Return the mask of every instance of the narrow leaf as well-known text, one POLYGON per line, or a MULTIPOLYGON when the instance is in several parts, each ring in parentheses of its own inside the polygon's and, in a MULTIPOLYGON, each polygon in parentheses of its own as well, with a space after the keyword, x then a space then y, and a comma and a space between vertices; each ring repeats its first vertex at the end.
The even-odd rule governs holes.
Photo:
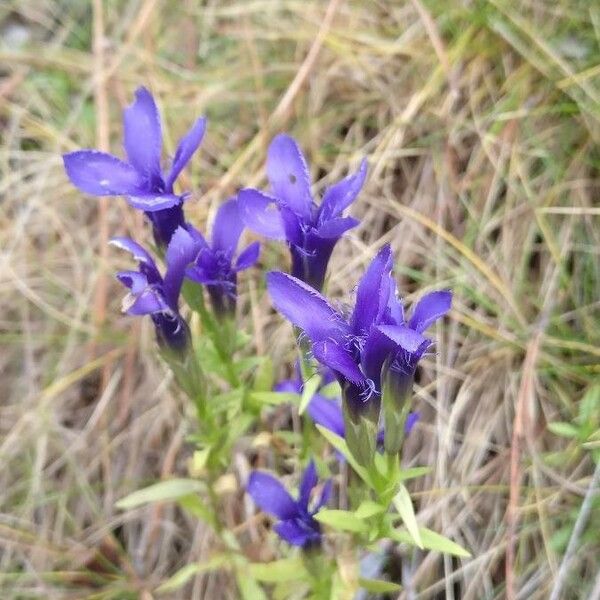
POLYGON ((193 493, 201 491, 204 487, 202 483, 198 481, 190 479, 172 479, 170 480, 162 481, 140 490, 134 492, 116 502, 116 507, 123 510, 134 508, 141 505, 156 502, 175 500, 193 493))
POLYGON ((561 437, 574 438, 578 436, 578 429, 573 425, 569 423, 565 422, 550 422, 547 426, 549 431, 561 437))
POLYGON ((405 481, 419 477, 427 474, 431 472, 431 467, 425 466, 417 467, 406 469, 401 470, 399 474, 399 481, 405 481))
POLYGON ((341 389, 339 383, 336 381, 332 381, 332 382, 324 386, 319 390, 319 394, 329 399, 336 399, 341 397, 341 389))
POLYGON ((416 545, 422 549, 423 545, 411 498, 407 489, 404 485, 400 485, 399 490, 393 500, 393 502, 408 531, 411 535, 416 545))
POLYGON ((321 378, 320 375, 314 375, 304 382, 299 409, 299 414, 302 415, 305 411, 312 398, 316 392, 321 382, 321 378))
POLYGON ((248 573, 238 572, 236 575, 236 580, 238 585, 242 600, 268 600, 266 595, 258 583, 248 573))
POLYGON ((402 589, 400 585, 395 583, 381 580, 370 579, 361 577, 359 577, 358 582, 360 587, 372 593, 391 593, 400 591, 402 589))
POLYGON ((354 513, 358 519, 367 519, 377 514, 382 513, 386 511, 385 507, 377 503, 370 500, 364 500, 360 505, 354 513))
POLYGON ((193 516, 209 524, 214 525, 215 517, 209 507, 205 505, 198 495, 194 494, 189 495, 178 498, 177 502, 181 508, 193 516))
POLYGON ((357 518, 353 512, 347 511, 330 509, 332 510, 322 510, 317 513, 314 518, 320 522, 335 529, 343 531, 350 531, 359 533, 367 531, 367 526, 361 519, 357 518))
POLYGON ((254 563, 249 565, 250 574, 258 581, 269 583, 277 583, 297 580, 305 578, 308 574, 299 557, 278 560, 268 563, 254 563))
POLYGON ((427 528, 420 527, 419 530, 425 548, 436 550, 440 552, 454 555, 460 557, 468 558, 472 555, 460 545, 445 537, 427 528))
POLYGON ((368 472, 361 466, 356 461, 350 451, 344 439, 320 425, 316 425, 318 430, 336 450, 340 452, 352 467, 355 472, 373 489, 373 486, 368 472))
POLYGON ((223 568, 227 566, 228 562, 227 556, 222 554, 217 554, 207 561, 200 563, 195 563, 184 566, 165 582, 156 589, 156 593, 162 593, 175 591, 187 583, 193 577, 199 574, 223 568))
MULTIPOLYGON (((426 528, 420 526, 419 530, 423 543, 423 547, 426 549, 454 555, 460 557, 466 558, 471 557, 470 553, 459 545, 445 537, 426 528)), ((414 545, 414 540, 410 533, 403 529, 397 529, 390 532, 390 537, 398 542, 414 545)))

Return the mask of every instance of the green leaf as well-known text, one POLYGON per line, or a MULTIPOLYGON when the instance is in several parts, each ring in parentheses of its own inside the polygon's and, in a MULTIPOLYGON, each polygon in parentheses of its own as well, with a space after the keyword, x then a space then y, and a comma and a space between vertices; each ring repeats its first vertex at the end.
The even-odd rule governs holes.
POLYGON ((579 405, 579 421, 581 424, 590 423, 594 426, 600 422, 600 384, 595 384, 590 387, 583 396, 579 405))
POLYGON ((249 573, 258 581, 269 583, 277 583, 291 581, 306 578, 308 574, 300 558, 297 557, 278 560, 268 563, 254 563, 249 565, 249 573))
POLYGON ((411 406, 410 398, 413 381, 412 377, 393 377, 387 361, 382 372, 387 373, 383 377, 383 385, 381 401, 381 410, 385 427, 384 443, 385 453, 392 455, 396 455, 401 450, 403 441, 405 436, 405 425, 411 406))
POLYGON ((460 545, 428 528, 420 527, 419 529, 423 543, 426 548, 461 557, 467 558, 472 557, 470 553, 460 545))
POLYGON ((192 458, 192 470, 194 473, 203 471, 206 466, 209 457, 212 450, 212 446, 207 446, 199 450, 194 451, 192 458))
POLYGON ((587 441, 583 443, 582 442, 582 447, 587 450, 595 450, 600 448, 600 439, 592 439, 590 438, 591 441, 587 441))
POLYGON ((329 399, 337 399, 341 397, 341 389, 339 384, 337 381, 333 381, 328 384, 324 386, 319 390, 319 394, 329 399))
POLYGON ((261 363, 262 357, 249 356, 251 357, 236 358, 233 364, 236 374, 240 376, 244 374, 245 372, 255 368, 261 363))
POLYGON ((229 444, 235 444, 247 431, 254 423, 254 417, 250 414, 236 414, 230 418, 226 430, 227 433, 226 438, 229 444))
POLYGON ((236 579, 240 592, 242 600, 268 600, 266 595, 260 586, 249 574, 237 571, 236 575, 236 579))
POLYGON ((273 386, 274 381, 273 362, 269 356, 264 356, 259 364, 254 377, 253 388, 255 392, 269 392, 273 386))
POLYGON ((359 577, 358 582, 360 587, 372 593, 391 593, 400 591, 403 588, 398 584, 391 582, 380 580, 371 579, 359 577))
POLYGON ((423 466, 421 467, 417 467, 406 469, 401 470, 399 474, 399 481, 405 481, 423 476, 431 472, 432 468, 427 466, 423 466))
POLYGON ((359 533, 363 533, 367 531, 367 525, 352 512, 348 511, 331 509, 326 509, 318 512, 314 517, 316 520, 337 530, 354 532, 359 533))
POLYGON ((261 404, 271 405, 273 406, 286 403, 297 404, 299 400, 300 396, 297 394, 289 392, 277 392, 272 391, 268 392, 252 392, 250 395, 251 400, 261 404))
POLYGON ((300 404, 299 409, 299 414, 302 415, 305 411, 312 398, 316 392, 321 382, 321 375, 315 374, 306 381, 304 383, 302 391, 300 404))
MULTIPOLYGON (((427 528, 419 527, 419 531, 423 544, 423 548, 431 550, 454 555, 459 557, 468 558, 472 555, 460 545, 437 533, 427 528)), ((390 532, 390 537, 396 541, 409 544, 414 546, 414 540, 412 536, 408 531, 396 529, 390 532)))
POLYGON ((213 515, 212 510, 207 506, 204 503, 198 496, 199 495, 192 494, 185 496, 178 499, 177 502, 181 508, 193 516, 209 524, 213 525, 215 521, 215 515, 213 515))
POLYGON ((559 436, 569 438, 574 438, 578 436, 578 429, 573 425, 569 423, 565 422, 552 422, 547 425, 549 431, 559 436))
POLYGON ((359 519, 367 519, 377 514, 382 513, 386 511, 385 507, 373 501, 369 500, 364 500, 353 514, 359 519))
POLYGON ((366 469, 359 465, 351 453, 344 439, 336 434, 320 425, 316 425, 316 427, 320 433, 324 436, 329 443, 344 456, 355 472, 373 489, 373 486, 369 475, 366 469))
POLYGON ((176 590, 186 584, 192 577, 205 572, 220 569, 228 565, 228 556, 221 554, 217 554, 208 560, 201 563, 195 563, 187 565, 178 571, 165 582, 156 589, 157 593, 171 592, 176 590))
POLYGON ((212 395, 211 400, 211 405, 215 407, 220 412, 224 412, 238 407, 242 399, 244 391, 240 386, 222 393, 212 395))
POLYGON ((412 537, 415 543, 419 548, 423 548, 423 543, 420 536, 419 529, 410 495, 406 487, 401 484, 397 493, 393 500, 393 503, 397 510, 408 531, 412 537))
POLYGON ((204 486, 199 480, 183 479, 173 479, 162 481, 140 490, 134 492, 116 502, 116 507, 123 510, 134 508, 138 506, 150 503, 176 500, 180 498, 203 490, 204 486))

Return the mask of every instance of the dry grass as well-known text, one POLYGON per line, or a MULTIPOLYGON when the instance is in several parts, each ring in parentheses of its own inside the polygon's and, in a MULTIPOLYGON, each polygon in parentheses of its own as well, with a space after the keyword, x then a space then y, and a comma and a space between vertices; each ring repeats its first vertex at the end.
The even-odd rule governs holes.
MULTIPOLYGON (((430 552, 403 557, 404 598, 543 599, 560 586, 559 598, 598 598, 600 504, 593 498, 576 546, 575 558, 557 574, 595 468, 589 453, 546 429, 549 421, 574 421, 581 398, 597 384, 600 367, 600 178, 600 10, 587 0, 387 1, 333 3, 329 28, 325 2, 302 0, 196 1, 124 0, 103 3, 103 24, 88 1, 6 0, 0 4, 0 117, 2 128, 0 199, 0 371, 3 375, 0 410, 0 584, 2 598, 152 598, 157 585, 185 563, 204 559, 210 550, 206 530, 168 505, 124 513, 115 510, 113 501, 154 478, 185 473, 190 422, 163 366, 154 358, 151 328, 119 316, 120 291, 110 278, 120 258, 99 249, 106 234, 142 233, 143 225, 121 200, 110 201, 104 211, 70 187, 61 168, 60 152, 106 142, 119 153, 120 111, 140 83, 150 85, 165 116, 168 150, 197 114, 209 115, 209 133, 185 183, 198 190, 188 212, 201 225, 219 201, 242 184, 262 184, 266 143, 281 128, 296 135, 310 158, 319 187, 368 155, 371 177, 353 212, 363 223, 334 253, 329 292, 347 299, 364 265, 384 241, 393 243, 401 288, 412 302, 416 290, 448 285, 457 293, 451 320, 438 329, 438 354, 423 371, 417 396, 425 418, 406 450, 410 462, 433 465, 433 473, 416 486, 420 521, 470 548, 473 559, 459 561, 430 552), (96 291, 103 276, 109 284, 106 297, 96 291)), ((271 312, 257 272, 243 286, 248 328, 257 327, 257 346, 275 357, 292 353, 289 329, 271 312)), ((227 516, 239 532, 250 530, 249 549, 260 559, 270 550, 237 494, 227 516)), ((198 576, 177 598, 234 598, 227 576, 198 576)), ((242 450, 233 463, 242 476, 248 464, 242 450)), ((274 249, 263 260, 268 267, 276 261, 274 249)))

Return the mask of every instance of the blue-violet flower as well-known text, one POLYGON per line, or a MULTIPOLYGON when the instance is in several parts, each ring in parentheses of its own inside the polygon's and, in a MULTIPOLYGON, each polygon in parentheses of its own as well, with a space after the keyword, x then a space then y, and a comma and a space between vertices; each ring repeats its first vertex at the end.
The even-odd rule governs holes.
POLYGON ((181 356, 185 354, 190 344, 190 334, 188 325, 179 313, 178 300, 187 267, 194 259, 199 249, 197 243, 184 227, 179 227, 173 235, 166 251, 166 270, 164 278, 160 273, 154 260, 146 250, 131 239, 118 237, 111 240, 111 244, 130 252, 139 265, 139 271, 122 271, 117 274, 117 278, 129 291, 123 302, 123 311, 130 315, 150 315, 154 323, 158 342, 160 347, 181 356))
POLYGON ((347 177, 326 189, 321 204, 317 206, 311 193, 311 184, 306 161, 295 140, 286 134, 279 134, 273 140, 268 150, 267 165, 267 175, 270 183, 272 195, 266 194, 255 189, 242 189, 238 195, 243 219, 249 228, 269 238, 287 241, 292 261, 292 275, 320 291, 323 286, 328 262, 336 243, 345 232, 359 224, 355 218, 343 216, 343 211, 353 202, 363 186, 367 169, 366 160, 363 160, 357 173, 347 177))
POLYGON ((298 499, 294 500, 281 483, 275 477, 263 472, 255 471, 251 474, 246 489, 258 507, 279 519, 274 528, 278 535, 289 544, 305 548, 320 545, 322 537, 321 527, 314 516, 328 501, 331 493, 332 483, 329 479, 323 487, 320 497, 313 508, 309 508, 311 493, 318 483, 315 463, 311 460, 301 479, 298 499))
POLYGON ((233 259, 236 253, 240 236, 244 226, 239 214, 237 199, 230 199, 220 206, 216 215, 212 229, 212 238, 210 243, 196 230, 189 225, 187 227, 192 236, 196 239, 200 249, 193 265, 188 268, 187 273, 188 278, 206 286, 210 297, 213 308, 217 317, 234 316, 235 312, 237 295, 237 273, 254 265, 258 259, 260 250, 260 242, 253 242, 242 251, 233 263, 233 259))
POLYGON ((162 133, 158 110, 150 91, 140 86, 135 93, 136 101, 123 112, 124 144, 128 163, 106 152, 86 149, 65 154, 63 159, 66 172, 72 183, 83 192, 97 196, 126 196, 130 205, 144 212, 151 222, 156 243, 165 248, 178 226, 184 226, 183 203, 187 195, 176 195, 173 190, 173 184, 200 144, 205 131, 206 120, 200 117, 185 136, 180 140, 169 172, 164 174, 161 167, 162 133))

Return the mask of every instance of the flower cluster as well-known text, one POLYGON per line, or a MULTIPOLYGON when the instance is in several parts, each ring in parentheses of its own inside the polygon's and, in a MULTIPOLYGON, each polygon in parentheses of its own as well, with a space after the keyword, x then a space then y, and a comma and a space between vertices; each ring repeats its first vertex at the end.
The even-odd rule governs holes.
MULTIPOLYGON (((322 294, 328 263, 338 240, 360 222, 344 213, 361 192, 367 173, 367 162, 363 159, 357 171, 325 189, 320 203, 315 202, 307 163, 297 143, 289 135, 277 134, 269 146, 266 164, 269 191, 245 188, 218 206, 209 237, 185 219, 184 204, 190 193, 175 191, 176 180, 199 147, 206 129, 206 120, 199 117, 179 143, 168 169, 161 164, 163 140, 157 104, 148 90, 141 87, 123 116, 125 160, 98 150, 81 150, 64 155, 64 167, 71 182, 80 190, 93 196, 125 196, 131 207, 143 211, 152 226, 156 256, 128 237, 115 237, 111 244, 130 253, 139 268, 118 272, 117 279, 128 291, 122 309, 129 315, 150 315, 159 345, 183 390, 194 400, 208 437, 206 459, 211 464, 224 464, 226 460, 209 454, 227 448, 227 434, 219 437, 218 426, 224 427, 223 411, 206 411, 210 395, 205 394, 201 352, 193 353, 194 340, 179 303, 182 294, 212 335, 213 350, 229 369, 224 369, 232 386, 240 384, 233 356, 236 350, 237 273, 258 263, 260 247, 256 241, 237 251, 244 229, 286 243, 291 256, 291 274, 274 270, 266 275, 266 284, 274 307, 303 333, 301 365, 319 370, 320 384, 307 406, 307 414, 315 423, 346 440, 347 448, 359 464, 372 465, 377 452, 384 452, 396 462, 404 438, 420 417, 411 409, 410 394, 418 362, 434 343, 423 332, 451 308, 451 292, 437 291, 426 294, 406 317, 392 272, 392 252, 389 245, 381 248, 358 283, 354 308, 347 314, 335 308, 322 294), (330 399, 321 393, 324 386, 335 381, 341 386, 341 399, 330 399), (190 363, 201 384, 191 386, 190 363), (205 308, 204 288, 212 310, 205 308), (223 343, 221 337, 234 337, 233 343, 223 343), (164 269, 158 269, 158 258, 164 263, 164 269)), ((279 519, 274 530, 288 543, 305 548, 320 546, 322 531, 315 514, 328 503, 333 483, 328 480, 311 508, 311 495, 318 482, 315 464, 311 459, 300 481, 298 499, 294 499, 277 479, 264 472, 253 471, 246 490, 261 509, 279 519)), ((294 377, 277 385, 276 390, 301 394, 304 384, 299 363, 294 377)), ((247 398, 246 388, 231 397, 247 398)))
POLYGON ((369 460, 377 440, 360 426, 363 420, 371 421, 376 431, 379 424, 384 379, 392 394, 398 411, 384 411, 385 448, 393 453, 399 450, 398 437, 404 425, 396 420, 385 424, 385 416, 401 413, 411 388, 418 361, 434 343, 422 334, 432 324, 448 312, 451 304, 451 294, 448 290, 427 294, 416 306, 409 320, 405 319, 403 306, 397 296, 396 285, 392 275, 392 249, 386 245, 377 254, 359 282, 354 309, 349 317, 340 313, 316 290, 293 276, 280 272, 272 272, 267 275, 267 284, 274 306, 309 338, 314 359, 334 371, 342 390, 344 410, 345 433, 352 450, 361 458, 369 460))

